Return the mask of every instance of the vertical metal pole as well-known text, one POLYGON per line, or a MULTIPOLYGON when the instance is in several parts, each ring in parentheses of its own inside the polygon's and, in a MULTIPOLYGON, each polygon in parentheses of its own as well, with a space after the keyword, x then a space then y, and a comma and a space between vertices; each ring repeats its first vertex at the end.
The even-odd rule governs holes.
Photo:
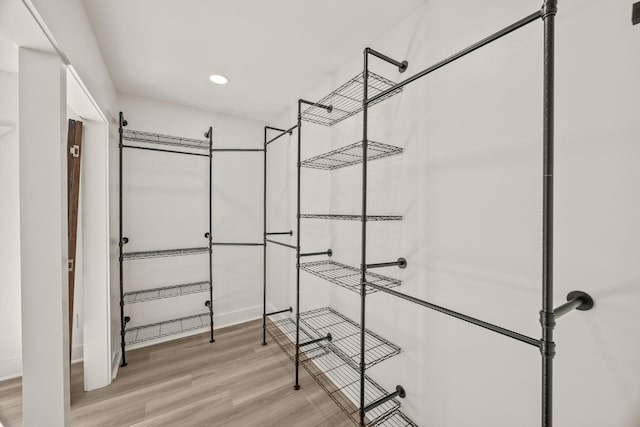
POLYGON ((553 223, 554 171, 554 32, 555 16, 557 12, 557 0, 545 0, 543 7, 544 33, 544 66, 543 127, 544 162, 543 167, 543 257, 542 306, 540 317, 542 329, 541 351, 542 359, 542 427, 551 427, 553 420, 552 416, 553 388, 553 359, 555 355, 555 345, 553 335, 555 323, 553 296, 553 223))
POLYGON ((126 360, 125 341, 124 298, 123 258, 123 139, 123 129, 124 117, 122 111, 119 114, 119 277, 120 299, 121 340, 121 350, 122 354, 121 367, 127 366, 126 360))
POLYGON ((296 218, 297 222, 296 233, 297 240, 296 249, 296 350, 295 365, 296 369, 294 390, 300 390, 299 379, 299 358, 300 354, 299 347, 300 341, 299 337, 300 309, 300 255, 301 251, 300 226, 301 204, 301 102, 299 99, 298 106, 297 127, 298 131, 297 152, 297 213, 296 218))
POLYGON ((267 282, 267 243, 266 239, 267 237, 266 233, 267 221, 267 143, 267 129, 265 126, 264 131, 263 174, 263 338, 262 345, 267 346, 266 337, 266 304, 267 282))
POLYGON ((361 243, 361 287, 360 291, 361 295, 360 344, 360 403, 359 407, 360 425, 364 427, 365 421, 365 360, 366 336, 365 332, 366 308, 366 289, 365 285, 366 277, 366 249, 367 213, 367 179, 368 121, 368 107, 366 101, 368 97, 368 49, 364 49, 364 56, 363 81, 363 126, 362 153, 363 157, 362 168, 362 220, 361 243))
POLYGON ((213 253, 212 249, 213 245, 212 228, 212 176, 213 168, 212 164, 213 156, 213 148, 212 127, 210 127, 208 132, 210 145, 209 150, 209 231, 208 235, 209 241, 209 280, 210 284, 209 288, 210 300, 209 308, 210 322, 210 343, 215 342, 214 335, 213 306, 213 253))

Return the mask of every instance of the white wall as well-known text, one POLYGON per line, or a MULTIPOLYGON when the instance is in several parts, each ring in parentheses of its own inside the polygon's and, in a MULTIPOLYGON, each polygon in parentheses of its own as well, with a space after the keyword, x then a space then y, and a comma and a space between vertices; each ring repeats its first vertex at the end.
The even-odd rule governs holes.
MULTIPOLYGON (((372 214, 404 214, 402 224, 370 224, 368 238, 368 262, 388 261, 404 255, 410 264, 406 270, 389 269, 384 273, 404 279, 401 291, 537 338, 541 295, 542 49, 542 22, 538 22, 406 87, 402 94, 370 109, 369 139, 404 147, 404 155, 370 163, 369 209, 372 214)), ((557 20, 556 209, 555 299, 558 306, 571 289, 587 290, 597 301, 594 311, 572 313, 560 320, 556 332, 555 422, 559 425, 632 427, 638 424, 640 345, 632 338, 640 333, 640 316, 634 306, 640 300, 637 240, 640 236, 637 193, 639 148, 635 142, 640 129, 638 118, 640 28, 630 26, 631 0, 603 6, 597 1, 561 0, 557 20)), ((404 353, 373 368, 369 374, 390 390, 398 382, 408 390, 402 409, 420 425, 467 426, 535 426, 540 424, 540 356, 536 349, 393 297, 376 293, 368 299, 368 327, 402 347, 404 353)), ((540 3, 493 0, 486 2, 432 0, 378 41, 372 40, 370 46, 394 57, 409 60, 409 71, 401 76, 392 66, 371 59, 371 70, 398 81, 536 10, 540 3)), ((329 130, 308 123, 303 126, 303 157, 361 140, 360 114, 329 130)), ((331 198, 321 211, 358 213, 360 200, 360 167, 353 167, 331 174, 331 198)), ((322 306, 316 295, 321 286, 330 289, 330 304, 352 318, 359 318, 358 295, 322 283, 302 272, 302 309, 322 306)), ((331 223, 330 228, 334 259, 359 266, 359 223, 331 223)), ((355 51, 353 59, 304 98, 317 99, 362 70, 362 54, 355 51)), ((316 194, 325 192, 327 173, 303 170, 303 212, 316 208, 316 194)), ((270 180, 289 178, 289 194, 295 196, 295 150, 270 162, 270 171, 286 170, 270 180)), ((279 308, 283 292, 292 295, 294 283, 271 280, 269 303, 279 308)), ((309 224, 303 230, 303 251, 322 248, 325 238, 309 224)), ((288 212, 273 210, 272 222, 295 221, 295 198, 288 198, 288 212)), ((285 126, 296 118, 293 110, 276 125, 285 126)), ((273 253, 271 263, 295 262, 273 253)), ((282 196, 275 192, 271 206, 282 196)))
MULTIPOLYGON (((125 149, 123 168, 124 182, 123 234, 130 239, 124 251, 132 251, 207 246, 207 239, 203 236, 208 230, 208 158, 125 149)), ((216 242, 262 242, 262 152, 244 153, 215 153, 213 165, 213 235, 216 242)), ((131 129, 201 139, 209 126, 213 126, 214 148, 262 148, 262 123, 175 105, 122 95, 119 102, 131 129)), ((215 246, 214 251, 214 320, 216 328, 256 318, 261 315, 262 247, 233 247, 215 246)), ((204 280, 208 280, 208 255, 201 255, 125 262, 125 291, 204 280)), ((126 306, 126 314, 131 316, 131 326, 139 325, 208 311, 203 302, 209 299, 208 292, 126 306)), ((117 240, 117 228, 111 238, 117 240)), ((118 186, 112 185, 116 195, 118 186)))
POLYGON ((0 269, 2 276, 0 283, 0 322, 5 326, 0 337, 0 379, 16 376, 21 372, 21 337, 20 318, 21 314, 20 281, 20 240, 18 138, 17 120, 18 112, 18 75, 0 70, 0 123, 4 123, 8 131, 0 136, 0 194, 3 201, 0 205, 0 235, 3 236, 0 245, 0 269))

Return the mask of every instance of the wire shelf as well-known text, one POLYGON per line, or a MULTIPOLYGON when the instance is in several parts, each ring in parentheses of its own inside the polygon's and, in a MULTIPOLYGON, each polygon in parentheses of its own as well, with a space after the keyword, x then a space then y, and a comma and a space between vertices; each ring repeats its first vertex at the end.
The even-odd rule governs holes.
MULTIPOLYGON (((353 366, 338 353, 329 350, 323 343, 313 349, 301 348, 301 361, 304 368, 329 396, 350 418, 355 424, 359 426, 359 418, 358 405, 360 393, 360 373, 358 368, 353 366), (307 356, 311 353, 312 357, 307 356)), ((270 334, 291 360, 295 360, 295 322, 288 318, 283 320, 271 323, 267 328, 270 334)), ((387 420, 398 411, 400 404, 397 399, 393 399, 367 412, 366 426, 372 426, 381 420, 387 420)), ((383 388, 369 377, 365 375, 365 406, 389 394, 383 388)), ((316 334, 305 329, 301 328, 301 338, 304 330, 307 339, 317 338, 316 334)))
MULTIPOLYGON (((357 370, 360 362, 360 325, 331 308, 327 307, 306 312, 300 314, 300 322, 306 326, 318 336, 325 336, 331 332, 332 340, 327 346, 342 356, 357 370)), ((400 353, 400 348, 392 343, 367 329, 365 329, 366 336, 365 343, 365 365, 367 369, 400 353)))
MULTIPOLYGON (((338 214, 301 214, 300 218, 318 219, 337 220, 345 220, 362 221, 362 215, 338 214)), ((393 221, 402 220, 404 216, 396 215, 366 215, 367 221, 393 221)))
MULTIPOLYGON (((362 153, 362 149, 363 143, 360 141, 332 151, 315 156, 301 162, 301 166, 311 168, 323 170, 333 170, 361 163, 363 158, 362 153)), ((404 151, 402 148, 386 144, 373 141, 368 141, 367 158, 368 161, 400 154, 404 151)))
POLYGON ((408 418, 405 414, 400 411, 395 411, 397 412, 390 413, 388 417, 378 420, 375 424, 376 427, 418 427, 418 425, 408 418))
POLYGON ((178 334, 189 331, 209 327, 210 321, 210 316, 208 312, 206 313, 178 318, 170 320, 144 325, 137 327, 133 327, 125 329, 125 344, 128 345, 157 339, 163 337, 178 334))
POLYGON ((177 297, 196 293, 207 292, 209 289, 210 281, 202 281, 200 282, 195 282, 169 286, 128 292, 124 293, 123 300, 125 304, 130 304, 143 302, 160 299, 177 297))
POLYGON ((128 129, 123 129, 123 133, 122 136, 123 140, 159 145, 164 145, 185 148, 209 150, 210 146, 209 141, 158 134, 128 129))
MULTIPOLYGON (((300 264, 300 269, 342 287, 360 294, 360 269, 329 260, 323 260, 300 264)), ((403 283, 399 280, 375 273, 366 272, 366 281, 387 288, 397 287, 403 283)), ((372 293, 377 290, 367 287, 366 293, 372 293)))
POLYGON ((144 251, 123 253, 123 260, 134 259, 144 259, 177 256, 181 256, 197 254, 209 252, 209 247, 195 247, 193 248, 188 248, 172 249, 164 250, 144 251))
MULTIPOLYGON (((304 110, 301 115, 302 120, 326 126, 332 126, 347 118, 352 116, 363 110, 363 73, 360 73, 326 96, 316 103, 333 107, 331 113, 325 109, 314 105, 304 110)), ((396 83, 372 72, 368 72, 368 97, 370 98, 387 89, 396 83)), ((369 104, 369 106, 373 105, 401 92, 403 88, 399 88, 369 104)))

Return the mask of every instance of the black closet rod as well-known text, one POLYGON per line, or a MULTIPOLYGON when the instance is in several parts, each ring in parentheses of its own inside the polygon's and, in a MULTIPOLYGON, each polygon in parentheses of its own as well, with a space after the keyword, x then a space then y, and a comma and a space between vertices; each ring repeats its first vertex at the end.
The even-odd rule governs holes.
POLYGON ((245 243, 225 242, 212 242, 213 247, 214 246, 262 246, 265 244, 261 243, 245 243))
POLYGON ((176 154, 180 154, 196 156, 209 157, 209 154, 197 153, 178 151, 162 149, 146 147, 133 146, 129 145, 124 145, 123 143, 122 148, 127 148, 143 150, 170 153, 176 154))
POLYGON ((287 244, 273 240, 267 239, 265 239, 265 241, 271 243, 287 247, 292 249, 297 250, 297 248, 296 246, 287 244))
POLYGON ((521 28, 530 23, 543 17, 542 10, 538 10, 530 15, 514 23, 470 46, 439 62, 420 72, 392 86, 370 98, 365 100, 365 104, 370 104, 416 80, 458 59, 516 30, 521 28))
POLYGON ((215 152, 263 152, 264 150, 265 149, 249 148, 242 148, 232 149, 228 148, 230 149, 213 149, 210 151, 215 152))
MULTIPOLYGON (((265 141, 265 146, 278 139, 288 133, 289 134, 291 135, 293 131, 293 130, 297 128, 297 125, 295 125, 290 128, 286 130, 284 130, 278 135, 266 142, 265 141)), ((280 130, 278 129, 269 127, 265 127, 265 128, 275 130, 280 130)))
POLYGON ((423 306, 442 313, 476 325, 492 331, 528 344, 538 348, 540 347, 540 341, 535 339, 518 333, 466 315, 454 311, 428 302, 372 283, 366 281, 365 285, 375 289, 423 306))

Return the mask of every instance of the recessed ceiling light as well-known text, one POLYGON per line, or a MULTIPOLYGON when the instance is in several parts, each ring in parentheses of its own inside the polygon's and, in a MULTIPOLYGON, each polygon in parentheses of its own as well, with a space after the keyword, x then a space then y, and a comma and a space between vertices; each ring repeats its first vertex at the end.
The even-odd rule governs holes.
POLYGON ((228 79, 224 76, 222 75, 212 74, 214 75, 210 75, 209 79, 214 83, 221 85, 227 84, 228 83, 228 79))

